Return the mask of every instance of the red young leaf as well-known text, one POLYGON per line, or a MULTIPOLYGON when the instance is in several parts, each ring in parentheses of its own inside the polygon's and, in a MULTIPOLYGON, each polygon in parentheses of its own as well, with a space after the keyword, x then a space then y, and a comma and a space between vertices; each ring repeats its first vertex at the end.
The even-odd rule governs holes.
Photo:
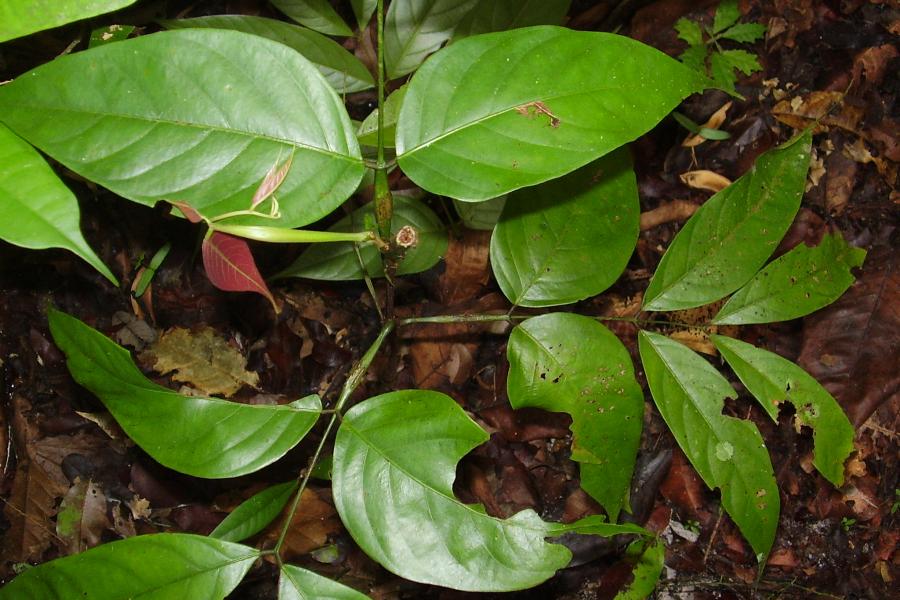
POLYGON ((169 203, 179 209, 184 216, 192 223, 200 223, 204 218, 193 208, 184 202, 168 200, 169 203))
POLYGON ((225 291, 246 291, 259 293, 268 299, 277 313, 278 308, 271 293, 260 274, 256 266, 248 245, 243 239, 219 232, 213 232, 211 236, 204 240, 202 247, 203 262, 208 277, 215 287, 225 291))
POLYGON ((279 167, 277 163, 269 170, 254 195, 251 202, 251 209, 255 209, 260 204, 275 192, 282 183, 290 170, 292 162, 292 155, 279 167))

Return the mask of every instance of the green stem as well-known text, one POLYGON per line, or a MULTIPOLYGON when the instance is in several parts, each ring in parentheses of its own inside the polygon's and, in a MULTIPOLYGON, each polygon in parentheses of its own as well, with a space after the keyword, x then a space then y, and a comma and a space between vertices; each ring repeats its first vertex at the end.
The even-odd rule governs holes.
MULTIPOLYGON (((508 322, 524 320, 538 315, 488 314, 464 314, 462 315, 444 315, 428 317, 414 317, 396 320, 397 327, 413 325, 430 324, 470 323, 508 321, 508 322)), ((610 322, 627 322, 638 326, 647 325, 660 325, 693 328, 707 329, 712 326, 708 324, 692 324, 675 321, 640 319, 636 317, 622 317, 594 316, 593 318, 599 321, 610 322)))
POLYGON ((363 242, 372 241, 376 238, 372 231, 353 232, 336 232, 303 230, 261 226, 223 225, 225 224, 210 223, 211 230, 257 241, 277 243, 307 243, 330 242, 363 242))
POLYGON ((332 430, 340 415, 340 411, 346 403, 350 396, 363 380, 364 376, 385 339, 393 329, 395 324, 391 321, 387 321, 382 327, 377 337, 350 372, 342 388, 341 393, 333 409, 333 413, 311 459, 307 468, 304 472, 298 489, 295 493, 289 510, 281 529, 278 540, 272 551, 279 555, 280 564, 280 553, 294 517, 315 466, 319 460, 332 430))
POLYGON ((385 89, 384 56, 384 0, 378 0, 376 9, 377 17, 377 97, 378 103, 377 126, 377 151, 375 171, 375 212, 379 236, 386 241, 391 241, 391 222, 393 214, 393 202, 387 179, 387 166, 385 161, 384 142, 384 105, 385 89))

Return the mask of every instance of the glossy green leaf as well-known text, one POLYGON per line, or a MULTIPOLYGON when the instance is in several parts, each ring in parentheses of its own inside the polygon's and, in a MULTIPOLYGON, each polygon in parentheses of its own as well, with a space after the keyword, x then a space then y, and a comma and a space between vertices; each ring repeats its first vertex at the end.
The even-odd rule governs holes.
POLYGON ((724 358, 750 392, 759 402, 773 420, 777 422, 780 403, 787 401, 794 405, 796 423, 813 428, 814 444, 814 466, 835 486, 843 485, 844 478, 844 463, 854 449, 853 442, 855 430, 838 403, 815 379, 794 363, 773 353, 735 339, 714 334, 711 339, 724 358))
POLYGON ((162 25, 168 29, 201 28, 213 28, 233 30, 257 35, 286 45, 294 49, 315 65, 332 87, 339 93, 349 93, 368 89, 374 86, 372 75, 361 61, 334 40, 312 30, 281 21, 262 17, 242 15, 216 15, 187 19, 160 21, 162 25))
POLYGON ((497 224, 503 211, 508 195, 503 195, 495 198, 476 203, 462 201, 453 199, 454 206, 463 224, 470 229, 492 231, 497 224))
MULTIPOLYGON (((435 265, 446 252, 448 244, 448 234, 442 222, 428 207, 416 200, 395 196, 392 229, 394 233, 404 226, 414 227, 418 234, 418 244, 407 251, 398 269, 398 274, 410 274, 423 271, 435 265)), ((323 280, 355 280, 363 277, 359 258, 352 244, 347 243, 313 244, 299 256, 295 262, 275 277, 298 277, 323 280)), ((365 230, 367 217, 374 220, 374 205, 370 202, 334 224, 328 231, 344 232, 365 230)), ((381 254, 373 244, 364 244, 359 249, 369 277, 383 277, 384 271, 381 254)))
POLYGON ((405 75, 415 70, 432 53, 451 37, 453 30, 478 0, 391 0, 385 19, 384 37, 385 41, 384 50, 387 75, 391 79, 405 75))
POLYGON ((284 563, 281 567, 281 572, 279 580, 278 600, 367 600, 367 596, 349 587, 317 574, 317 573, 284 563))
POLYGON ((127 351, 105 336, 72 316, 51 309, 49 313, 50 329, 56 344, 66 354, 69 370, 76 381, 99 398, 129 437, 158 462, 177 471, 199 477, 218 478, 234 477, 253 472, 277 460, 300 441, 315 423, 322 406, 316 395, 285 405, 251 405, 210 398, 185 396, 151 382, 138 370, 127 351))
POLYGON ((79 205, 74 195, 55 174, 51 168, 35 149, 0 123, 0 238, 16 245, 31 249, 62 248, 72 251, 106 277, 113 284, 118 285, 116 278, 86 242, 79 228, 79 205))
POLYGON ((362 30, 367 26, 377 6, 377 0, 349 0, 358 24, 359 29, 362 30))
POLYGON ((639 526, 606 524, 599 517, 590 517, 569 525, 544 522, 529 508, 506 520, 488 516, 480 505, 465 505, 453 496, 452 486, 458 460, 489 436, 469 418, 453 399, 436 391, 408 390, 381 395, 357 405, 345 414, 335 441, 333 484, 334 502, 344 524, 362 549, 387 569, 407 579, 469 591, 506 591, 531 587, 547 579, 571 560, 571 552, 563 546, 546 542, 545 538, 569 532, 611 535, 622 533, 647 534, 639 526))
POLYGON ((272 4, 291 19, 309 28, 324 34, 340 36, 351 36, 353 33, 347 25, 334 9, 328 0, 271 0, 272 4))
POLYGON ((502 291, 513 304, 530 307, 552 306, 572 303, 602 292, 619 278, 633 252, 638 237, 640 210, 636 182, 627 151, 622 150, 606 156, 564 177, 509 194, 501 217, 492 235, 490 253, 492 269, 502 291))
POLYGON ((0 87, 0 119, 15 132, 74 171, 131 200, 150 205, 163 198, 185 202, 208 217, 246 208, 269 169, 293 156, 292 169, 277 192, 283 216, 279 221, 243 217, 234 221, 244 224, 299 226, 312 222, 331 212, 353 192, 365 171, 352 125, 340 99, 312 63, 287 46, 257 36, 234 31, 194 29, 156 33, 61 57, 0 87))
POLYGON ((516 409, 528 406, 571 414, 573 438, 571 458, 580 464, 581 486, 606 509, 611 521, 615 521, 622 506, 628 506, 628 494, 641 434, 644 403, 642 390, 636 380, 628 351, 613 333, 592 318, 568 313, 551 313, 526 320, 517 326, 510 335, 507 352, 510 365, 507 388, 510 404, 516 409))
POLYGON ((243 502, 228 515, 209 535, 215 538, 232 542, 238 542, 246 539, 261 531, 276 518, 292 496, 297 487, 297 481, 289 481, 284 483, 269 487, 259 492, 243 502))
MULTIPOLYGON (((396 125, 403 99, 408 86, 403 85, 388 96, 384 103, 383 132, 383 142, 386 147, 393 148, 394 144, 396 125)), ((357 131, 357 136, 360 144, 371 146, 377 146, 378 115, 380 110, 376 107, 360 125, 357 131)))
POLYGON ((752 422, 723 415, 724 398, 737 396, 735 391, 723 376, 704 359, 682 344, 659 334, 643 331, 639 334, 639 350, 650 390, 660 413, 682 449, 707 486, 721 489, 722 505, 748 541, 761 562, 771 549, 778 522, 780 499, 770 459, 758 430, 752 422))
POLYGON ((127 39, 134 31, 136 27, 132 25, 125 25, 113 24, 106 26, 97 28, 92 30, 91 33, 88 47, 91 48, 127 39))
POLYGON ((436 54, 411 79, 397 128, 397 157, 402 170, 418 185, 433 193, 477 202, 558 177, 588 163, 643 134, 671 111, 684 97, 705 87, 704 77, 662 53, 639 42, 615 34, 576 31, 547 25, 465 38, 436 54))
POLYGON ((849 246, 839 234, 825 236, 819 246, 811 248, 802 243, 768 265, 731 297, 714 318, 712 322, 716 324, 741 324, 768 323, 793 319, 807 315, 834 302, 855 281, 850 269, 862 266, 866 254, 865 250, 849 246))
POLYGON ((691 218, 673 240, 662 259, 644 296, 644 309, 651 311, 677 310, 699 306, 715 301, 738 289, 752 278, 770 256, 789 227, 798 209, 804 190, 810 159, 811 133, 807 131, 789 142, 760 156, 753 167, 735 182, 709 199, 691 218))
POLYGON ((118 600, 129 598, 144 600, 168 600, 178 598, 197 600, 222 600, 235 588, 259 556, 257 549, 202 536, 178 533, 164 533, 153 535, 142 535, 104 544, 84 552, 48 562, 27 570, 0 589, 0 600, 63 600, 87 598, 91 600, 118 600))
POLYGON ((133 4, 136 0, 1 0, 0 5, 0 42, 16 38, 120 9, 133 4))
POLYGON ((625 589, 616 594, 613 600, 643 600, 650 597, 658 582, 664 566, 665 554, 665 547, 661 539, 657 539, 648 544, 644 540, 637 540, 629 545, 626 551, 626 559, 635 564, 632 573, 632 580, 625 589))
POLYGON ((537 25, 561 25, 569 9, 572 0, 479 0, 475 7, 471 9, 453 31, 453 40, 480 34, 508 30, 537 25))

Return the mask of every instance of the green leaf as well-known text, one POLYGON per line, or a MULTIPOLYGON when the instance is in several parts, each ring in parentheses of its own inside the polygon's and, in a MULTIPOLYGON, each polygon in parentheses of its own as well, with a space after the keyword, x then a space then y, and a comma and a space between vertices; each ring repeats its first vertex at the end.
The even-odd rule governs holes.
POLYGON ((112 283, 118 285, 116 278, 90 247, 82 235, 79 226, 79 205, 73 193, 67 188, 36 150, 0 123, 0 238, 16 245, 32 249, 63 248, 73 252, 93 267, 112 283))
POLYGON ((778 522, 780 499, 770 459, 758 430, 752 422, 722 415, 725 397, 735 397, 736 393, 727 380, 704 359, 682 344, 659 334, 643 331, 639 335, 639 350, 650 390, 660 413, 683 451, 708 487, 720 489, 724 508, 748 541, 761 563, 771 548, 778 522))
POLYGON ((228 515, 209 535, 214 538, 232 542, 239 542, 252 536, 261 531, 276 518, 292 496, 297 487, 297 481, 289 481, 284 483, 269 487, 259 492, 243 502, 228 515))
POLYGON ((118 600, 126 598, 139 598, 143 600, 164 600, 187 597, 193 600, 221 600, 235 588, 259 556, 258 549, 201 536, 179 533, 165 533, 153 535, 142 535, 104 544, 82 553, 51 561, 27 570, 0 589, 0 600, 62 600, 80 598, 95 600, 118 600))
POLYGON ((128 38, 136 27, 132 25, 123 25, 114 24, 97 28, 92 30, 91 33, 88 47, 92 48, 106 44, 124 40, 128 38))
POLYGON ((703 305, 719 299, 741 287, 754 276, 775 249, 790 225, 798 209, 804 190, 811 149, 811 133, 807 131, 787 143, 760 156, 753 167, 735 182, 709 199, 691 218, 676 236, 663 257, 644 296, 644 309, 651 311, 679 310, 703 305))
POLYGON ((708 140, 723 140, 728 139, 732 136, 726 131, 704 127, 700 128, 699 135, 704 138, 708 140))
POLYGON ((133 4, 136 0, 3 0, 0 4, 0 42, 2 42, 66 24, 120 9, 133 4))
POLYGON ((215 15, 190 19, 168 20, 159 21, 166 29, 203 28, 213 28, 233 30, 257 35, 284 44, 298 52, 315 65, 332 87, 339 93, 348 93, 369 89, 375 85, 371 74, 362 62, 338 43, 320 33, 288 23, 263 17, 239 15, 215 15))
POLYGON ((283 217, 277 221, 247 217, 235 219, 237 223, 294 227, 310 223, 330 213, 354 191, 365 170, 353 129, 342 102, 313 65, 289 47, 257 36, 234 31, 194 29, 156 33, 60 57, 0 87, 0 119, 18 134, 72 170, 126 198, 151 206, 161 198, 185 202, 208 217, 248 208, 254 193, 273 165, 280 164, 293 155, 292 168, 277 193, 283 217))
POLYGON ((679 38, 686 42, 690 46, 701 46, 704 44, 702 30, 697 22, 684 18, 680 18, 674 26, 679 38))
POLYGON ((704 88, 705 78, 660 52, 633 40, 612 34, 576 31, 547 25, 466 38, 437 53, 411 79, 397 128, 397 151, 400 167, 416 184, 433 193, 476 202, 493 198, 513 190, 554 179, 588 163, 643 134, 671 111, 686 95, 704 88))
MULTIPOLYGON (((404 97, 407 89, 407 85, 403 85, 388 96, 384 103, 383 134, 384 147, 394 147, 396 125, 404 97)), ((378 115, 379 109, 375 108, 360 125, 357 131, 357 135, 360 145, 377 146, 378 115)))
POLYGON ((281 567, 281 574, 279 579, 278 600, 367 600, 367 596, 349 587, 317 574, 317 573, 284 563, 281 567))
POLYGON ((664 567, 665 547, 661 540, 655 539, 651 543, 641 540, 636 540, 629 545, 626 551, 626 557, 629 561, 634 563, 632 582, 623 590, 618 593, 613 600, 642 600, 650 597, 655 588, 664 567))
POLYGON ((453 40, 480 34, 514 29, 537 25, 562 25, 572 0, 480 0, 464 17, 453 32, 453 40))
POLYGON ((699 45, 697 46, 691 46, 687 49, 679 56, 679 60, 688 67, 700 73, 706 73, 706 68, 705 64, 707 55, 707 47, 704 45, 699 45))
POLYGON ((733 26, 721 33, 718 37, 742 43, 751 43, 763 37, 766 31, 766 26, 761 24, 753 23, 741 23, 733 26))
POLYGON ((515 328, 510 336, 507 350, 510 367, 507 383, 507 392, 513 409, 529 406, 571 415, 573 437, 571 458, 580 463, 581 486, 606 509, 611 521, 615 521, 622 506, 628 506, 628 494, 641 434, 644 403, 642 391, 635 378, 629 353, 614 334, 591 318, 568 313, 551 313, 526 320, 515 328))
POLYGON ((335 441, 333 484, 334 502, 343 522, 359 546, 382 566, 406 579, 468 591, 506 591, 529 588, 547 579, 571 560, 571 552, 563 546, 546 542, 544 538, 569 532, 611 535, 622 533, 648 534, 638 526, 606 524, 595 515, 569 525, 546 523, 530 508, 506 520, 488 516, 480 505, 465 505, 453 496, 452 485, 458 460, 489 437, 450 397, 434 391, 408 390, 381 395, 358 404, 345 414, 335 441))
POLYGON ((363 30, 368 24, 377 6, 377 0, 350 0, 350 2, 360 30, 363 30))
POLYGON ((677 111, 673 111, 671 115, 679 124, 690 132, 694 134, 699 134, 701 128, 698 124, 689 118, 685 115, 677 111))
POLYGON ((98 397, 130 438, 159 463, 183 473, 206 478, 234 477, 253 472, 277 460, 301 440, 317 420, 321 407, 318 396, 310 396, 287 405, 250 405, 215 399, 185 396, 151 382, 138 370, 127 351, 100 333, 72 316, 52 309, 48 313, 51 333, 58 347, 66 354, 68 367, 75 380, 98 397))
POLYGON ((493 230, 499 220, 505 205, 508 195, 503 195, 499 197, 476 203, 462 201, 453 199, 454 206, 464 225, 468 228, 478 230, 493 230))
POLYGON ((768 323, 793 319, 807 315, 832 303, 855 281, 850 269, 862 266, 866 254, 865 250, 849 246, 839 234, 825 235, 819 246, 811 248, 802 243, 768 265, 731 297, 714 318, 712 322, 716 324, 743 324, 768 323))
POLYGON ((391 79, 398 78, 415 70, 431 54, 450 38, 456 26, 475 4, 479 0, 392 0, 386 14, 384 32, 385 40, 384 51, 387 76, 391 79))
MULTIPOLYGON (((411 274, 426 270, 438 262, 448 248, 448 235, 442 222, 428 207, 416 200, 395 196, 392 230, 395 234, 404 226, 412 226, 418 232, 418 244, 407 251, 398 269, 398 274, 411 274)), ((292 264, 274 278, 295 277, 334 281, 363 279, 359 258, 350 242, 349 243, 313 244, 298 257, 292 264)), ((366 218, 374 219, 374 203, 369 203, 335 223, 329 230, 339 232, 362 231, 366 229, 366 218)), ((384 277, 381 254, 373 244, 367 244, 360 247, 360 252, 369 277, 384 277)))
POLYGON ((737 22, 741 15, 737 0, 722 0, 718 6, 714 16, 712 33, 716 34, 722 31, 737 22))
POLYGON ((622 150, 598 160, 562 178, 511 193, 491 240, 491 263, 496 278, 503 292, 514 305, 536 307, 568 304, 602 292, 618 279, 627 264, 637 242, 640 210, 636 183, 628 151, 622 150))
POLYGON ((753 72, 761 70, 761 66, 758 61, 758 57, 753 53, 742 50, 724 50, 713 55, 713 62, 715 62, 717 56, 733 69, 736 69, 747 75, 753 72))
POLYGON ((714 334, 711 339, 722 355, 748 389, 773 420, 777 422, 780 404, 786 401, 791 403, 796 410, 795 417, 797 424, 812 427, 814 438, 814 466, 833 484, 838 487, 844 483, 844 462, 853 450, 854 428, 837 402, 815 379, 794 363, 775 354, 738 340, 714 334))
POLYGON ((309 28, 324 34, 339 36, 350 36, 354 34, 334 9, 328 0, 271 0, 272 4, 279 10, 293 20, 309 28))

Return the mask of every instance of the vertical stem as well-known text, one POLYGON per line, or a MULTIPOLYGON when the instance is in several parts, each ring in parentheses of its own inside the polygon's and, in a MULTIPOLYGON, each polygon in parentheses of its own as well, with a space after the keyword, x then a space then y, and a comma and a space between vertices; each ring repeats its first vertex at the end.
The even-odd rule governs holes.
POLYGON ((391 223, 393 211, 393 204, 392 197, 387 180, 387 169, 384 154, 384 98, 385 94, 384 51, 384 0, 378 0, 376 9, 377 31, 377 94, 378 104, 377 127, 377 151, 375 175, 375 212, 379 235, 384 242, 391 242, 391 223))

